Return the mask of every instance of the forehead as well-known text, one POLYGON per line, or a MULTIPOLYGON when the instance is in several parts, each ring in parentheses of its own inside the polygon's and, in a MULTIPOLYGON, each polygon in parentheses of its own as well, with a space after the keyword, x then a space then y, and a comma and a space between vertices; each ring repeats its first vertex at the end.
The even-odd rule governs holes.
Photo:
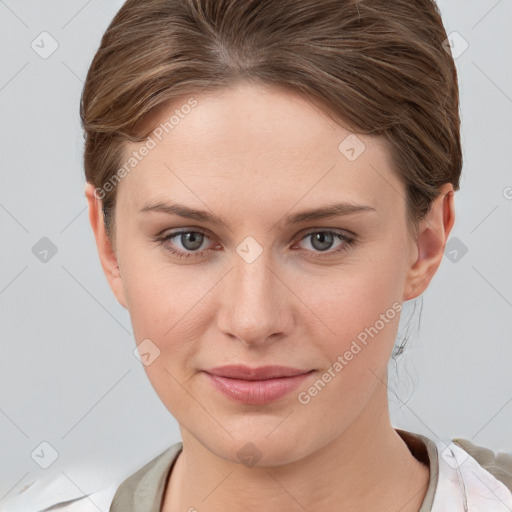
MULTIPOLYGON (((291 89, 243 83, 220 91, 184 96, 154 113, 150 122, 156 127, 150 137, 152 146, 120 185, 135 203, 175 193, 197 199, 201 195, 230 198, 234 193, 244 204, 258 197, 272 199, 289 197, 288 202, 297 200, 306 194, 312 197, 322 193, 322 199, 341 199, 371 203, 377 207, 387 199, 387 195, 396 196, 402 186, 393 170, 388 143, 383 137, 355 134, 347 127, 335 122, 326 110, 291 89)), ((127 159, 146 143, 130 145, 126 153, 127 159)))

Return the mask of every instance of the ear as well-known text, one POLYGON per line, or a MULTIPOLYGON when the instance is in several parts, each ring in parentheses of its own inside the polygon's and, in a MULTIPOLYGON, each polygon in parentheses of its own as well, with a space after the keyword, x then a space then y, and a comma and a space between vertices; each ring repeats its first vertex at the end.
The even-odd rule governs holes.
POLYGON ((433 202, 429 211, 419 224, 417 240, 416 240, 411 263, 404 288, 404 301, 415 298, 425 291, 437 270, 442 260, 446 243, 455 220, 454 197, 454 192, 452 184, 446 184, 441 187, 439 194, 433 202))
POLYGON ((111 288, 118 301, 123 307, 127 308, 126 300, 120 271, 116 254, 107 235, 104 222, 104 218, 101 201, 95 193, 95 189, 93 184, 87 183, 85 187, 85 193, 88 204, 90 224, 93 230, 100 260, 104 273, 111 288))

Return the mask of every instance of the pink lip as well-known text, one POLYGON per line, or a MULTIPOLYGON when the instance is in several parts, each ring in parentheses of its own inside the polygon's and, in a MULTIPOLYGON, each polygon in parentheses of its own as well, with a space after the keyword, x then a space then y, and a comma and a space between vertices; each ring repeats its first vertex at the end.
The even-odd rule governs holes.
POLYGON ((255 368, 239 365, 230 365, 205 370, 205 373, 213 385, 227 396, 246 404, 265 404, 281 398, 296 388, 310 375, 313 370, 305 370, 281 366, 268 366, 255 368))

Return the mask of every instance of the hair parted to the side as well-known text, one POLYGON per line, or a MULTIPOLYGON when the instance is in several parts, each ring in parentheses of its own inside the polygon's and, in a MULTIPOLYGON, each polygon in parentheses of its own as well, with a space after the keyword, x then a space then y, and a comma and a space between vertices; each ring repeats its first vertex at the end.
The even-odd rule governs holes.
MULTIPOLYGON (((458 191, 462 164, 457 74, 453 58, 445 49, 446 34, 438 8, 432 0, 127 0, 108 27, 89 69, 82 94, 80 110, 85 139, 84 163, 86 180, 101 189, 124 164, 126 142, 142 142, 153 130, 142 132, 140 128, 148 114, 179 97, 194 96, 200 92, 229 87, 242 80, 288 87, 327 107, 334 119, 360 133, 385 136, 389 143, 396 171, 406 185, 409 224, 413 236, 419 222, 428 211, 441 186, 449 182, 458 191)), ((113 239, 116 187, 110 187, 101 198, 108 233, 113 239)))

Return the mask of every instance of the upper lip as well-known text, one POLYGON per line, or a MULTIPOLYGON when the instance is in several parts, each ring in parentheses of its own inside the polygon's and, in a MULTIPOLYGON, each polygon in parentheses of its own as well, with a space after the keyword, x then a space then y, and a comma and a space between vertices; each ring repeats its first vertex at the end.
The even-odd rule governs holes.
POLYGON ((307 370, 289 367, 275 365, 252 368, 248 366, 240 365, 228 365, 226 366, 221 366, 205 370, 208 374, 224 377, 246 380, 263 380, 284 377, 290 377, 310 372, 312 370, 307 370))

